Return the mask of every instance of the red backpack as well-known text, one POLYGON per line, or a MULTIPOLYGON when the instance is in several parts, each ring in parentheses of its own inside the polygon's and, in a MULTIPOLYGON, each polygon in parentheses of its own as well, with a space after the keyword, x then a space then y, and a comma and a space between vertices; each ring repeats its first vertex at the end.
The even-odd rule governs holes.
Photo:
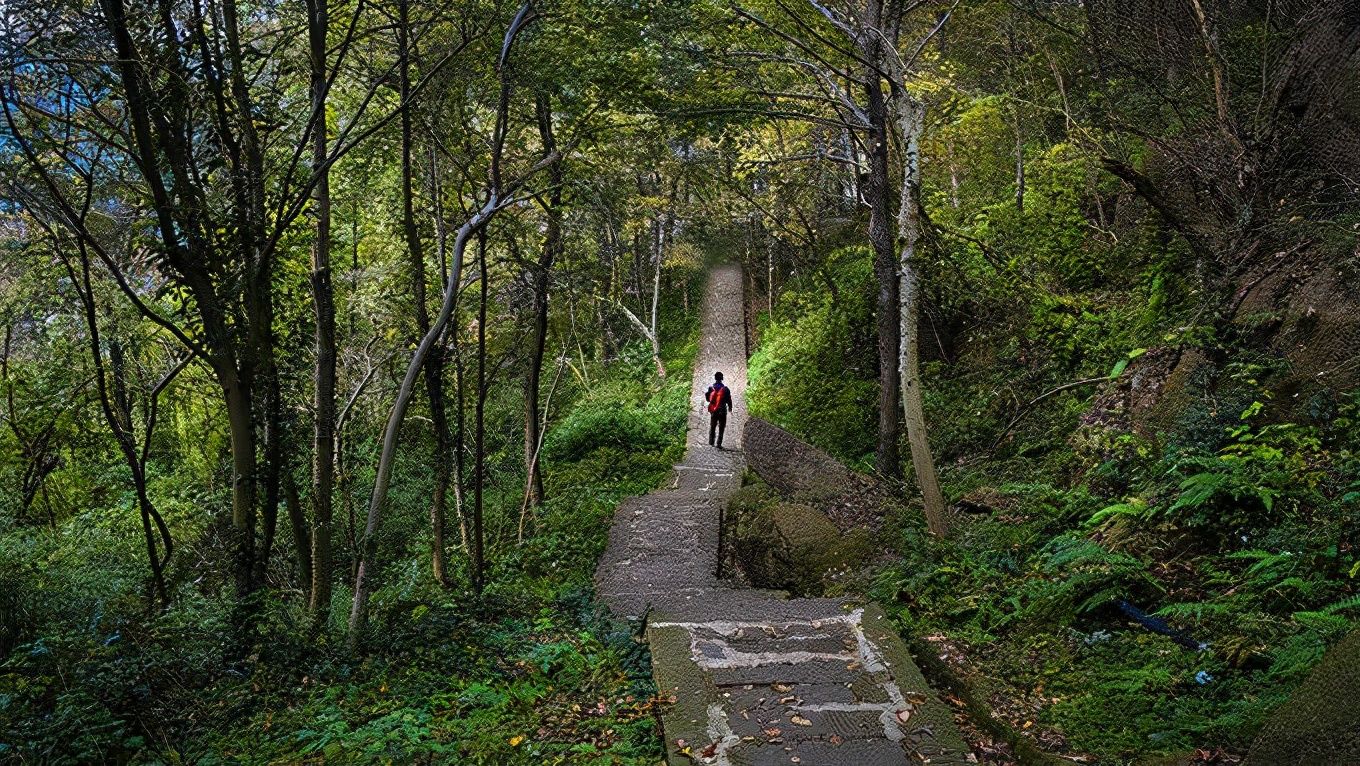
POLYGON ((708 407, 708 412, 713 413, 718 412, 721 408, 723 404, 723 399, 726 394, 726 389, 725 385, 719 385, 710 390, 708 397, 709 402, 708 407))

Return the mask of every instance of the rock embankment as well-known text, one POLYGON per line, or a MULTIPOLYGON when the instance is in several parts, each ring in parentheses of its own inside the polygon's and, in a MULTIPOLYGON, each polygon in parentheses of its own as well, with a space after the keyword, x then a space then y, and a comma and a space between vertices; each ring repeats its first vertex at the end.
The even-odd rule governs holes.
POLYGON ((825 452, 783 429, 759 418, 748 418, 745 425, 743 446, 749 468, 766 483, 790 500, 810 506, 822 512, 842 532, 858 529, 877 531, 882 525, 884 510, 896 504, 888 491, 872 478, 851 470, 825 452))

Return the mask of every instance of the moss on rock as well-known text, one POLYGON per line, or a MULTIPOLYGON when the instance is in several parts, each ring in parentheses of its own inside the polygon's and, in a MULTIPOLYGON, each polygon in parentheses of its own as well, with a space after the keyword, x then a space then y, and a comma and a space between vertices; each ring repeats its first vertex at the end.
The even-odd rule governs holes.
POLYGON ((1291 698, 1272 713, 1258 735, 1245 762, 1247 766, 1272 766, 1276 764, 1360 764, 1360 704, 1355 704, 1360 692, 1360 630, 1355 630, 1331 649, 1291 698))
POLYGON ((822 595, 837 576, 863 563, 872 552, 871 535, 862 529, 843 534, 822 511, 806 504, 779 500, 767 486, 757 484, 745 487, 735 495, 729 505, 729 530, 732 554, 741 572, 755 586, 786 590, 799 595, 822 595))

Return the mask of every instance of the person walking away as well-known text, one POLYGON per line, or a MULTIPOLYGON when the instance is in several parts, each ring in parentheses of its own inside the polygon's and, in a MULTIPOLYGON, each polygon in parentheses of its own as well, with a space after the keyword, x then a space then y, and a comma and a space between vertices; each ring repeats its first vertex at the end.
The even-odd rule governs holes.
POLYGON ((715 447, 715 435, 717 449, 723 449, 723 440, 728 414, 732 409, 732 396, 731 391, 723 382, 723 372, 715 372, 714 382, 707 390, 705 394, 710 420, 709 445, 715 447))

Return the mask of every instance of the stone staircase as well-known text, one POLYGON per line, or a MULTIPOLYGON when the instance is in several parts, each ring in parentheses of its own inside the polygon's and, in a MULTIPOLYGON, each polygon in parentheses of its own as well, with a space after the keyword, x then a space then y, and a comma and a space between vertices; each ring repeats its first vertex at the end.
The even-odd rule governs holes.
POLYGON ((717 577, 720 515, 727 500, 740 485, 745 463, 740 450, 719 450, 707 445, 707 417, 701 399, 714 371, 721 370, 736 396, 725 443, 741 445, 745 412, 746 369, 741 269, 727 264, 711 272, 703 310, 704 331, 695 371, 687 454, 665 489, 626 501, 618 509, 596 576, 598 594, 618 618, 645 619, 662 709, 668 763, 737 766, 800 764, 804 766, 871 766, 914 763, 959 764, 974 761, 955 728, 950 710, 937 700, 881 609, 835 598, 791 599, 781 592, 740 587, 717 577))

